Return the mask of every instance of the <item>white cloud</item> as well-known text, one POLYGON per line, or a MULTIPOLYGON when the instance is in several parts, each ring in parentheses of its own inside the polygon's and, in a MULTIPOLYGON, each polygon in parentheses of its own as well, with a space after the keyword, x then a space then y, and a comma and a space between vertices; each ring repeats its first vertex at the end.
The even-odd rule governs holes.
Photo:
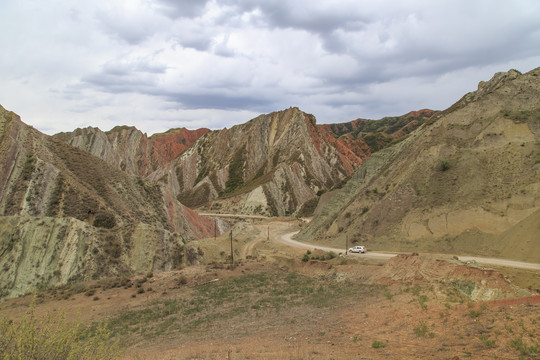
POLYGON ((139 0, 72 2, 57 0, 7 0, 0 3, 0 41, 5 47, 0 62, 0 104, 22 115, 24 121, 48 133, 72 130, 77 127, 98 126, 107 129, 120 124, 133 125, 149 133, 182 126, 219 128, 246 121, 260 113, 296 106, 317 116, 319 122, 341 122, 360 117, 369 118, 397 115, 420 108, 444 108, 497 72, 515 68, 524 72, 540 65, 540 24, 537 20, 540 4, 535 1, 426 1, 369 1, 345 0, 337 2, 296 0, 292 1, 214 0, 207 1, 139 0))

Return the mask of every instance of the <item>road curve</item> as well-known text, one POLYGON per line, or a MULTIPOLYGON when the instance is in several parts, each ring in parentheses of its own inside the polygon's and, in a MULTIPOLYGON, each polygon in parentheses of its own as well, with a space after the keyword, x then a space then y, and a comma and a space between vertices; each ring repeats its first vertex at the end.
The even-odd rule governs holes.
MULTIPOLYGON (((474 261, 481 264, 517 268, 540 271, 540 264, 516 261, 503 259, 466 256, 459 256, 460 261, 474 261)), ((291 246, 309 249, 319 249, 325 251, 330 251, 338 253, 344 251, 344 249, 333 248, 314 245, 293 240, 292 237, 299 232, 290 232, 277 237, 280 242, 291 246)), ((380 259, 387 260, 397 255, 393 253, 379 252, 376 253, 372 252, 361 254, 348 254, 351 255, 369 258, 380 259)))
MULTIPOLYGON (((315 245, 292 240, 292 236, 293 236, 299 232, 290 232, 277 237, 279 241, 283 243, 291 246, 313 250, 317 249, 325 251, 329 251, 337 253, 344 252, 345 249, 341 248, 334 248, 315 245)), ((358 254, 349 253, 349 255, 359 256, 369 258, 381 259, 386 260, 397 255, 398 254, 386 253, 380 253, 368 252, 370 253, 358 254)))

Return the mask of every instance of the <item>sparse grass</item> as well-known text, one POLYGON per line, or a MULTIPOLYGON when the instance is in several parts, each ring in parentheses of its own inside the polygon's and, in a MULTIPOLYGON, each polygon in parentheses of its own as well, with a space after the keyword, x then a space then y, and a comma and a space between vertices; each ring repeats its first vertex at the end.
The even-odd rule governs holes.
POLYGON ((503 110, 502 112, 504 117, 508 118, 512 120, 517 123, 540 123, 540 108, 532 110, 517 110, 513 111, 509 110, 503 110))
POLYGON ((245 157, 246 152, 245 147, 238 148, 231 158, 229 165, 229 177, 227 181, 226 180, 224 194, 231 193, 239 187, 243 185, 243 176, 245 157))
POLYGON ((421 287, 417 284, 412 288, 412 294, 416 296, 420 296, 421 287))
POLYGON ((424 336, 427 334, 428 328, 424 321, 421 321, 419 326, 415 327, 413 330, 416 336, 420 336, 418 337, 424 336))
POLYGON ((428 326, 427 325, 424 321, 420 321, 420 322, 419 326, 415 327, 413 330, 416 336, 421 337, 428 337, 432 338, 436 335, 432 332, 428 332, 429 330, 428 326))
POLYGON ((379 295, 382 287, 375 285, 361 285, 346 281, 338 282, 316 279, 295 273, 284 273, 272 272, 249 274, 219 282, 206 284, 195 288, 193 294, 188 297, 179 297, 155 302, 143 310, 125 312, 110 321, 112 333, 120 335, 141 333, 144 328, 144 337, 151 338, 173 330, 186 334, 217 322, 247 317, 257 318, 269 313, 280 313, 288 309, 299 307, 321 308, 334 306, 335 299, 346 300, 379 295))
POLYGON ((479 338, 482 342, 485 348, 494 348, 496 345, 496 341, 493 339, 489 339, 489 336, 485 334, 481 335, 480 334, 479 338))
POLYGON ((519 351, 521 355, 526 356, 533 356, 536 358, 537 355, 540 355, 540 345, 537 340, 534 344, 529 344, 525 343, 523 339, 523 335, 520 336, 515 338, 510 341, 510 346, 515 349, 519 351))
POLYGON ((372 342, 372 348, 373 348, 377 349, 386 347, 386 344, 380 341, 376 340, 372 342))
POLYGON ((421 295, 418 297, 418 301, 420 306, 423 310, 427 310, 428 307, 427 306, 426 301, 427 303, 428 297, 425 295, 421 295))

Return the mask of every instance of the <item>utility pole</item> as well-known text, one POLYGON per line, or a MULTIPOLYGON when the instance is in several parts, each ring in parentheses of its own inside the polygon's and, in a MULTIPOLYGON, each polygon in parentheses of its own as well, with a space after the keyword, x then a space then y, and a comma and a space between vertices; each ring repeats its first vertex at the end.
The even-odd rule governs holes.
POLYGON ((230 238, 231 254, 231 263, 233 266, 234 262, 233 245, 232 229, 230 232, 230 238))

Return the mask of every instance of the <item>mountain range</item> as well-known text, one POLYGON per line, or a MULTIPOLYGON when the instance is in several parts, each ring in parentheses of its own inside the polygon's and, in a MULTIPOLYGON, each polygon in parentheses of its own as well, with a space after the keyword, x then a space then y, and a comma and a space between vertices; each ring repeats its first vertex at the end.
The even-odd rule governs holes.
POLYGON ((336 124, 317 124, 314 116, 294 107, 263 115, 229 129, 174 129, 150 137, 133 127, 119 126, 107 132, 92 127, 49 136, 23 123, 17 114, 0 107, 0 268, 0 296, 16 296, 37 288, 81 280, 173 269, 203 260, 204 252, 190 245, 190 241, 226 232, 229 224, 196 214, 194 210, 273 216, 313 216, 313 221, 298 235, 301 240, 344 246, 359 243, 372 249, 485 254, 540 261, 539 221, 540 151, 540 68, 523 75, 515 70, 499 73, 445 111, 422 110, 374 121, 362 119, 336 124))
POLYGON ((167 187, 180 202, 192 208, 202 208, 246 214, 270 215, 309 214, 313 209, 320 194, 342 185, 360 164, 373 153, 405 137, 434 113, 430 110, 423 110, 396 117, 373 121, 360 119, 347 123, 327 125, 317 125, 314 116, 303 112, 296 107, 260 116, 246 123, 226 129, 212 131, 205 129, 191 131, 184 129, 174 129, 164 134, 155 134, 149 138, 133 127, 117 127, 106 133, 96 128, 77 129, 73 132, 54 136, 71 145, 87 151, 120 169, 167 187))

